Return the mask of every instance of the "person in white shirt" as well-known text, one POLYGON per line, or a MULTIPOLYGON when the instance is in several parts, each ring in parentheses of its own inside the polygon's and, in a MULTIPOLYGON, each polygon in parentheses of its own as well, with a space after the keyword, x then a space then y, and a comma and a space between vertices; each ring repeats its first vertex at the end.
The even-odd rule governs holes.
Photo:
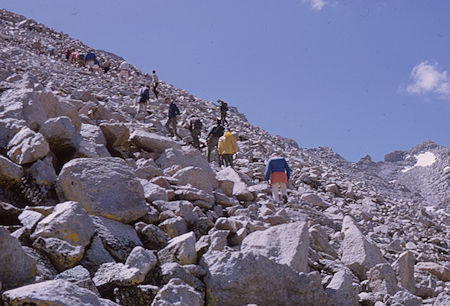
POLYGON ((151 88, 154 95, 155 95, 156 99, 158 99, 158 93, 157 88, 159 84, 159 80, 155 70, 153 70, 152 73, 152 79, 151 88))
POLYGON ((130 65, 125 61, 124 61, 120 64, 119 69, 119 80, 123 81, 122 80, 124 79, 128 84, 129 77, 129 75, 130 65))

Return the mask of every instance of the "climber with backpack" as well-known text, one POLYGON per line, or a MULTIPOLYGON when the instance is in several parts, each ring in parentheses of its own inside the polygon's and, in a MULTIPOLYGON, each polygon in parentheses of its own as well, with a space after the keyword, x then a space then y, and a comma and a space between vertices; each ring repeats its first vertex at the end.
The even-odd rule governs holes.
POLYGON ((169 133, 169 137, 173 137, 175 134, 178 138, 182 139, 182 138, 177 132, 177 117, 180 113, 180 112, 177 106, 173 101, 172 103, 170 97, 166 97, 164 101, 165 101, 165 103, 169 105, 168 118, 167 122, 166 122, 165 126, 169 133))
POLYGON ((148 85, 141 87, 138 92, 137 99, 138 108, 137 111, 135 118, 137 118, 141 112, 143 109, 144 111, 144 122, 145 120, 145 115, 147 111, 147 104, 149 100, 150 96, 150 89, 148 85))
POLYGON ((202 130, 203 125, 200 119, 194 115, 192 115, 189 121, 188 126, 188 130, 190 131, 193 141, 193 145, 195 148, 200 149, 200 144, 199 137, 201 133, 201 128, 202 130))
POLYGON ((238 150, 237 145, 235 138, 228 128, 223 136, 219 138, 218 145, 218 152, 227 167, 230 166, 233 168, 233 158, 234 154, 236 154, 238 150))
MULTIPOLYGON (((219 138, 223 136, 224 132, 224 128, 222 125, 221 119, 217 119, 216 121, 216 125, 212 127, 209 131, 207 135, 207 143, 208 149, 207 158, 208 162, 210 162, 210 158, 212 150, 217 150, 217 146, 218 144, 219 138)), ((219 159, 219 165, 222 165, 220 158, 219 159)))
POLYGON ((273 154, 271 158, 267 162, 264 173, 265 174, 265 178, 269 183, 272 188, 272 193, 273 199, 278 203, 280 199, 280 191, 283 198, 283 202, 286 204, 288 202, 287 193, 287 184, 290 177, 291 171, 289 166, 284 158, 277 155, 278 154, 273 154))
POLYGON ((220 99, 218 99, 217 102, 220 103, 220 108, 221 120, 224 126, 227 125, 226 117, 228 109, 228 104, 220 99))

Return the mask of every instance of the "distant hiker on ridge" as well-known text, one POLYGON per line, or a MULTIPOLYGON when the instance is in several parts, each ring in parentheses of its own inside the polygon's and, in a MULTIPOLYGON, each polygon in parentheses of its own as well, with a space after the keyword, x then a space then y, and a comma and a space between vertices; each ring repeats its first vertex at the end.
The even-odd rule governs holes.
POLYGON ((157 75, 155 70, 153 70, 152 73, 151 89, 157 100, 158 98, 158 93, 157 88, 159 84, 159 79, 157 75))
POLYGON ((220 99, 218 99, 217 102, 220 103, 220 108, 221 120, 224 126, 227 125, 226 117, 228 109, 228 104, 220 99))
POLYGON ((121 81, 124 79, 128 84, 129 79, 129 75, 130 65, 126 61, 122 61, 120 65, 119 66, 119 80, 121 81))
POLYGON ((178 138, 183 139, 178 135, 177 130, 177 117, 180 113, 180 112, 177 106, 173 101, 172 103, 170 97, 166 97, 164 101, 165 101, 165 103, 169 105, 168 118, 167 122, 166 122, 165 126, 169 133, 169 137, 173 137, 175 134, 178 138))
MULTIPOLYGON (((209 163, 210 161, 210 156, 212 151, 217 149, 218 142, 219 138, 223 136, 224 132, 224 128, 221 123, 221 119, 217 119, 216 124, 215 126, 211 127, 207 135, 207 142, 208 148, 207 159, 209 163)), ((219 165, 223 164, 222 163, 219 157, 219 165)))
POLYGON ((41 52, 41 43, 40 39, 36 39, 33 43, 33 48, 37 54, 40 54, 41 52))
POLYGON ((231 166, 233 169, 233 155, 237 153, 238 150, 237 145, 235 138, 229 130, 230 129, 227 129, 223 136, 219 138, 218 145, 218 152, 219 154, 222 158, 225 163, 225 166, 231 166))
POLYGON ((137 100, 138 106, 137 112, 135 118, 137 118, 143 109, 144 111, 144 120, 145 122, 145 117, 147 110, 147 104, 149 100, 150 94, 150 90, 148 85, 141 87, 138 92, 137 100))
POLYGON ((280 189, 283 198, 283 202, 286 204, 288 200, 287 195, 286 185, 290 177, 291 170, 286 161, 283 157, 276 156, 278 155, 274 153, 267 163, 265 170, 265 179, 268 181, 272 188, 272 195, 275 201, 279 203, 280 197, 279 193, 280 189))
POLYGON ((200 144, 199 137, 201 133, 201 129, 203 126, 203 125, 200 119, 194 115, 192 115, 189 121, 188 125, 188 129, 190 132, 193 139, 193 146, 198 149, 200 149, 200 144))

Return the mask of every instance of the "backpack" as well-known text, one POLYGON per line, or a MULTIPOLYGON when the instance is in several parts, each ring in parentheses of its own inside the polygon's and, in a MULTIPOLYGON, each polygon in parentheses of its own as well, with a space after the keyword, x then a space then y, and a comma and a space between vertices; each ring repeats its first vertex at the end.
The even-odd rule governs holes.
POLYGON ((148 101, 149 99, 150 93, 148 88, 141 88, 139 91, 139 97, 138 102, 140 103, 144 103, 148 101))
POLYGON ((213 130, 212 135, 214 137, 219 138, 224 135, 224 127, 220 125, 218 126, 213 130))
POLYGON ((203 125, 200 119, 195 119, 192 124, 192 129, 201 129, 203 125))

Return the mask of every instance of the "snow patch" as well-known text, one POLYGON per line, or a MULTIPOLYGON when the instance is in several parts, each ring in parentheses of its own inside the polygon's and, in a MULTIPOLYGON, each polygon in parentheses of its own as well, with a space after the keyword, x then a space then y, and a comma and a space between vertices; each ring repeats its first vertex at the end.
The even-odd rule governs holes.
POLYGON ((436 156, 431 152, 426 152, 416 155, 415 156, 415 157, 417 160, 416 164, 413 166, 406 167, 401 171, 404 173, 414 168, 419 166, 422 167, 430 166, 434 164, 436 160, 436 156))

